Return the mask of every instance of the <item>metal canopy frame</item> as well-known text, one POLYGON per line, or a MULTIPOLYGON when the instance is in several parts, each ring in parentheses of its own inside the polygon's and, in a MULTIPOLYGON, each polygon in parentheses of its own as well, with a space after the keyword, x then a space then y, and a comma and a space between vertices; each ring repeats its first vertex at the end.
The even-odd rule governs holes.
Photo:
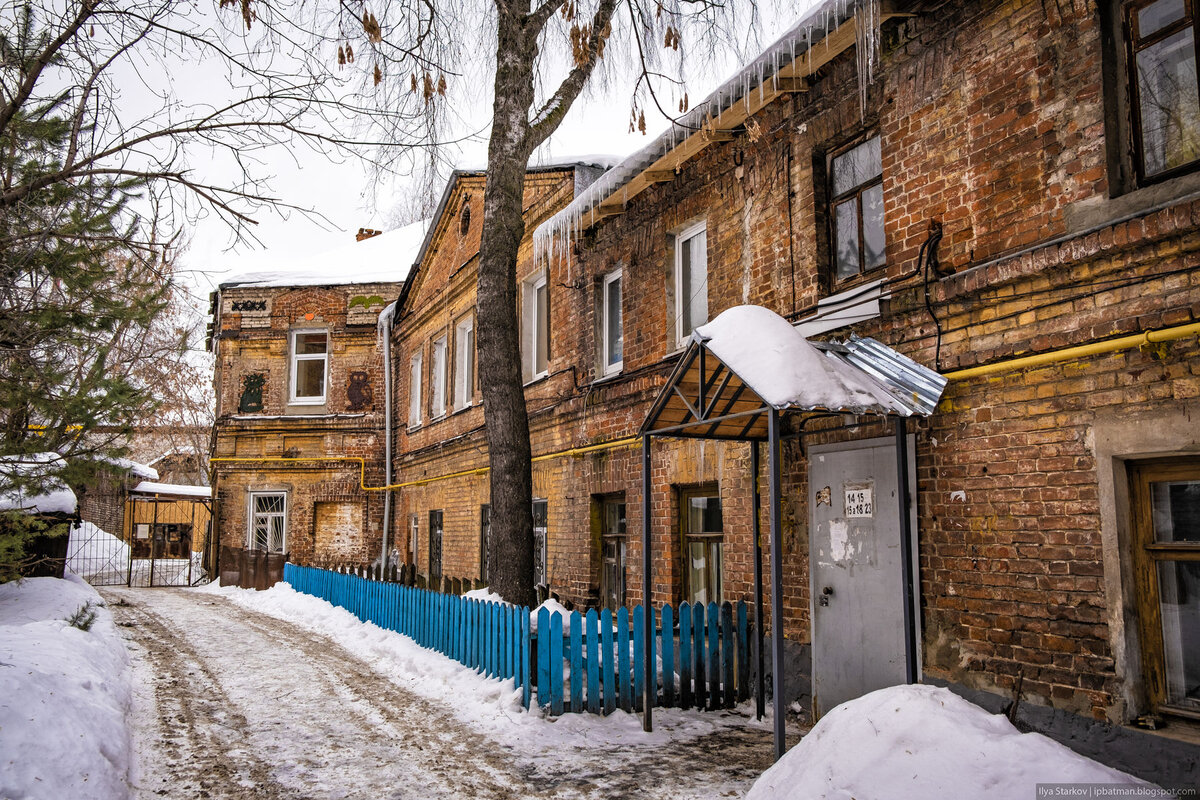
MULTIPOLYGON (((774 747, 776 761, 786 752, 783 671, 783 631, 781 518, 781 420, 786 415, 808 419, 847 414, 894 419, 898 464, 904 604, 906 682, 915 683, 918 675, 914 607, 915 589, 912 550, 906 416, 892 412, 822 408, 778 408, 766 402, 708 347, 702 337, 694 336, 650 410, 640 432, 642 439, 642 601, 648 604, 651 596, 651 561, 653 556, 651 533, 651 440, 655 437, 710 439, 751 442, 751 466, 753 474, 753 521, 757 675, 755 691, 756 709, 760 720, 765 710, 762 547, 760 524, 761 497, 758 476, 760 465, 759 443, 766 442, 768 448, 769 524, 772 636, 772 667, 774 747)), ((652 731, 652 707, 656 688, 648 658, 644 682, 643 728, 652 731)), ((652 652, 653 625, 644 627, 645 652, 652 652)), ((802 424, 799 436, 823 430, 804 431, 802 424)))

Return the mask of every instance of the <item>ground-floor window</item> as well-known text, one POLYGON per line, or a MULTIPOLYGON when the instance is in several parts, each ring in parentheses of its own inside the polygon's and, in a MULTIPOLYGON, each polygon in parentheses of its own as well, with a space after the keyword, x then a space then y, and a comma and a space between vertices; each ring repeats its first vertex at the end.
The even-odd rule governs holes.
POLYGON ((429 576, 431 581, 440 579, 442 575, 443 510, 430 510, 429 515, 429 534, 428 563, 429 576))
POLYGON ((490 504, 482 504, 480 510, 480 580, 486 584, 489 579, 488 577, 489 573, 488 566, 490 531, 490 504))
POLYGON ((626 604, 626 547, 627 543, 626 522, 626 507, 624 494, 604 496, 598 499, 598 513, 600 529, 601 559, 602 564, 600 589, 602 606, 615 611, 626 604))
POLYGON ((534 579, 535 585, 548 585, 547 558, 548 503, 543 499, 534 499, 532 504, 533 510, 534 558, 534 579))
POLYGON ((248 546, 251 549, 277 553, 285 552, 286 542, 286 494, 281 492, 255 492, 250 494, 250 512, 248 546))
POLYGON ((722 602, 722 551, 723 529, 720 497, 716 486, 682 491, 680 497, 680 524, 684 565, 684 600, 690 603, 722 602))
POLYGON ((1149 699, 1158 708, 1200 715, 1200 457, 1139 463, 1131 469, 1134 541, 1133 545, 1144 667, 1149 699))

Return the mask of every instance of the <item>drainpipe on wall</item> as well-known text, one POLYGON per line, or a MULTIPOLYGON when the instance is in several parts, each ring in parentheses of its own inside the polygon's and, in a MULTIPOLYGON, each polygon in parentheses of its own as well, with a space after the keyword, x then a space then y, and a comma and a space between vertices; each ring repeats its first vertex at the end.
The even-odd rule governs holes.
MULTIPOLYGON (((390 353, 390 333, 394 318, 395 302, 381 313, 378 329, 383 338, 383 353, 385 440, 385 486, 391 486, 393 481, 392 468, 392 375, 390 353)), ((392 507, 392 492, 389 488, 384 495, 383 525, 382 530, 381 563, 385 570, 388 565, 388 545, 392 507)))

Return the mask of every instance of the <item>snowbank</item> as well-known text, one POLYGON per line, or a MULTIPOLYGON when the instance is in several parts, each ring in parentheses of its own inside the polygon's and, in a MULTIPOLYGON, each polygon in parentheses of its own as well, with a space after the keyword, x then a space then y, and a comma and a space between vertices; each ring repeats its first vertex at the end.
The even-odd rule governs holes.
POLYGON ((131 735, 126 721, 131 699, 128 656, 109 612, 94 589, 75 579, 36 578, 0 585, 0 798, 100 798, 110 800, 129 797, 128 779, 132 756, 131 735), (88 632, 73 627, 64 621, 88 602, 96 616, 88 632))
POLYGON ((462 595, 465 599, 471 599, 479 601, 501 603, 507 605, 512 605, 506 602, 503 597, 497 593, 491 592, 489 587, 481 587, 483 588, 473 590, 466 592, 462 595))
POLYGON ((220 595, 244 607, 272 616, 328 637, 391 679, 396 685, 447 708, 464 723, 483 734, 493 735, 511 748, 535 758, 562 759, 563 747, 591 748, 628 745, 653 746, 704 735, 724 727, 769 727, 769 721, 755 722, 749 706, 729 712, 700 713, 671 709, 656 709, 653 734, 643 732, 640 715, 618 711, 604 718, 586 713, 549 717, 535 706, 527 711, 521 706, 521 693, 510 680, 490 679, 438 653, 422 648, 405 636, 360 621, 350 613, 311 596, 295 592, 286 582, 263 592, 213 584, 193 591, 220 595))
POLYGON ((794 798, 840 800, 927 800, 931 798, 971 798, 975 800, 1028 800, 1035 797, 1037 783, 1094 783, 1149 786, 1140 780, 1086 758, 1038 733, 1022 734, 1002 716, 992 715, 944 688, 915 685, 882 689, 836 707, 754 784, 746 800, 794 798))
POLYGON ((552 598, 548 598, 545 602, 530 612, 530 628, 532 632, 537 632, 538 628, 538 617, 540 609, 546 608, 550 615, 559 615, 562 619, 563 629, 563 633, 566 634, 570 632, 570 628, 571 612, 566 609, 560 602, 552 598))

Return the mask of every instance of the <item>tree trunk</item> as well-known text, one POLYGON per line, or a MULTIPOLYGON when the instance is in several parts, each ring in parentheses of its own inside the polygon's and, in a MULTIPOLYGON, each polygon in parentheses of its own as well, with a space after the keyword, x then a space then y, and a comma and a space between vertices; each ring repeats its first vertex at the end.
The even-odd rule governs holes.
POLYGON ((537 48, 523 28, 523 15, 499 4, 497 55, 498 59, 494 90, 494 116, 489 147, 477 295, 478 341, 478 373, 483 402, 490 461, 491 519, 489 557, 491 589, 510 602, 532 606, 535 602, 532 506, 531 449, 521 367, 520 332, 517 311, 516 270, 519 246, 525 231, 523 215, 523 190, 529 154, 527 114, 533 99, 533 71, 537 48))

